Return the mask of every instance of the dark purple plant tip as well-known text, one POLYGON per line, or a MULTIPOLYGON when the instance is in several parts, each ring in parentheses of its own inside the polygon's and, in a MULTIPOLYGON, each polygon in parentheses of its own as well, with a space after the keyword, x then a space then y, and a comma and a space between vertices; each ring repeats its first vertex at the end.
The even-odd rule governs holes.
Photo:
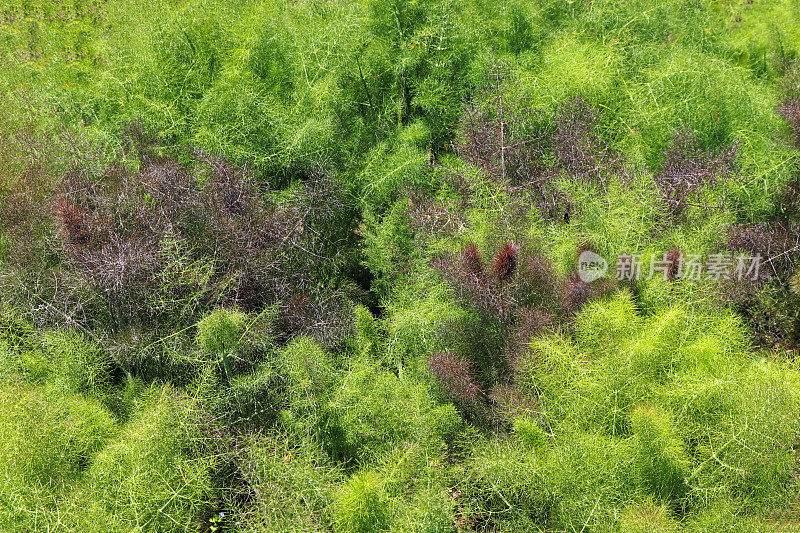
POLYGON ((88 245, 91 239, 92 235, 90 228, 90 216, 88 212, 74 203, 64 198, 60 198, 54 202, 54 206, 56 217, 61 227, 62 233, 68 244, 77 246, 88 245))
POLYGON ((591 284, 585 282, 578 276, 577 272, 571 272, 563 283, 561 302, 562 313, 567 316, 571 316, 575 314, 586 304, 593 294, 591 284))
POLYGON ((667 264, 666 276, 669 281, 673 281, 677 278, 683 257, 683 256, 678 248, 672 247, 667 253, 665 257, 667 264))
POLYGON ((495 257, 494 264, 494 274, 500 284, 504 283, 510 280, 516 271, 518 260, 518 254, 519 250, 517 246, 511 243, 505 243, 498 251, 495 257))
POLYGON ((486 273, 482 256, 476 245, 471 243, 464 246, 456 255, 446 254, 437 258, 432 261, 432 267, 439 271, 443 278, 454 291, 457 297, 478 312, 496 314, 502 310, 502 303, 489 278, 486 273))
POLYGON ((469 276, 473 276, 477 278, 482 278, 485 276, 484 267, 482 256, 476 245, 473 242, 464 246, 459 253, 459 262, 464 274, 469 276))
POLYGON ((585 282, 581 280, 577 272, 573 271, 567 277, 562 284, 561 301, 561 310, 564 317, 568 318, 575 315, 591 300, 612 293, 617 287, 615 281, 610 279, 602 279, 591 282, 585 282))
POLYGON ((558 305, 560 289, 560 283, 552 263, 539 250, 529 250, 520 256, 521 265, 516 278, 517 288, 517 300, 524 306, 537 306, 552 312, 558 305))

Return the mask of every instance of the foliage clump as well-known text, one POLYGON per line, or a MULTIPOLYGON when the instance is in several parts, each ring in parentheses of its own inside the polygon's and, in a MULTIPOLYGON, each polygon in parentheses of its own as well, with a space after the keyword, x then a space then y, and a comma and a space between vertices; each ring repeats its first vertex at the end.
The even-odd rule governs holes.
POLYGON ((8 0, 0 9, 0 485, 0 529, 17 531, 614 531, 795 531, 797 520, 800 381, 796 359, 800 338, 799 19, 795 1, 729 2, 670 0, 511 0, 497 5, 476 0, 271 1, 8 0))
POLYGON ((636 449, 637 471, 640 482, 650 494, 669 502, 683 498, 687 492, 686 479, 689 475, 689 460, 668 413, 646 406, 635 408, 631 414, 631 427, 636 439, 636 449))
POLYGON ((168 386, 152 388, 145 397, 145 405, 124 428, 95 458, 88 473, 89 483, 105 510, 123 527, 135 527, 138 523, 167 531, 182 531, 197 524, 206 508, 213 505, 216 490, 211 481, 211 471, 214 464, 214 457, 203 453, 202 417, 190 399, 178 394, 168 386))

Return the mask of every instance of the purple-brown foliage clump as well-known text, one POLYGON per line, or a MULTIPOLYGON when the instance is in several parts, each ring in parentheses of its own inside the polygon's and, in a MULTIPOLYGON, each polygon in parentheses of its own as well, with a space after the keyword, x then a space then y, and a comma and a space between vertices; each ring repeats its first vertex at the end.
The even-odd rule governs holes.
POLYGON ((461 119, 460 129, 463 133, 460 140, 456 146, 456 150, 462 158, 483 170, 496 179, 500 179, 505 174, 502 166, 505 147, 501 144, 502 139, 500 121, 481 106, 473 104, 466 107, 461 119))
POLYGON ((518 271, 516 283, 516 299, 520 306, 525 307, 536 306, 552 313, 558 308, 558 304, 560 280, 552 264, 546 256, 540 251, 526 247, 520 254, 519 260, 520 264, 518 271))
POLYGON ((784 99, 778 107, 777 111, 786 121, 789 127, 792 137, 792 142, 798 147, 800 147, 800 68, 796 65, 790 69, 783 83, 784 95, 784 99))
MULTIPOLYGON (((545 157, 549 144, 547 131, 542 128, 526 128, 514 110, 506 109, 501 113, 495 107, 495 101, 488 104, 471 104, 466 107, 460 124, 461 140, 454 146, 461 157, 482 170, 495 181, 502 185, 515 187, 528 185, 541 186, 550 179, 545 162, 545 157)), ((534 114, 530 109, 524 112, 534 114)))
POLYGON ((669 281, 673 281, 677 278, 683 257, 679 249, 672 247, 667 253, 665 257, 667 263, 666 277, 669 281))
MULTIPOLYGON (((577 271, 571 271, 561 283, 560 304, 560 310, 563 317, 567 318, 575 316, 590 300, 601 297, 612 292, 617 288, 614 280, 605 278, 589 282, 582 280, 577 271)), ((583 252, 597 252, 595 246, 588 240, 584 238, 578 242, 575 257, 577 261, 583 252)))
POLYGON ((101 294, 107 297, 116 327, 175 314, 168 304, 186 298, 193 301, 194 314, 214 305, 235 305, 246 310, 256 310, 277 302, 283 304, 283 324, 328 340, 341 337, 347 313, 342 298, 332 293, 317 294, 314 269, 336 267, 332 253, 342 242, 333 220, 346 208, 338 185, 321 173, 275 202, 246 170, 220 157, 194 152, 195 168, 189 168, 173 158, 157 154, 151 137, 135 126, 128 131, 127 146, 138 154, 141 166, 135 171, 114 163, 98 176, 75 171, 62 181, 53 203, 54 217, 60 229, 67 264, 101 294))
POLYGON ((571 272, 564 281, 563 286, 561 300, 561 309, 563 314, 567 316, 575 315, 589 300, 594 294, 593 284, 585 282, 578 276, 577 272, 571 272))
POLYGON ((5 238, 3 244, 4 263, 38 277, 42 272, 32 273, 50 264, 48 257, 53 258, 52 241, 48 238, 55 230, 55 220, 51 211, 54 186, 59 179, 54 168, 73 167, 92 171, 98 164, 98 153, 70 133, 46 136, 38 132, 36 126, 31 124, 15 125, 13 129, 0 128, 0 223, 5 238))
POLYGON ((442 202, 422 193, 413 190, 408 192, 409 202, 407 213, 411 227, 423 240, 432 235, 451 235, 463 222, 459 214, 450 211, 442 202))
POLYGON ((554 129, 551 139, 552 148, 557 164, 558 169, 578 178, 605 182, 609 172, 621 172, 620 159, 595 132, 599 114, 581 98, 577 97, 563 103, 556 111, 554 118, 554 129))
POLYGON ((542 184, 547 167, 544 161, 547 148, 547 129, 541 126, 541 112, 508 101, 505 94, 505 85, 509 77, 508 69, 501 65, 497 65, 486 72, 484 85, 477 96, 465 108, 458 128, 459 134, 455 147, 457 153, 465 160, 480 168, 499 184, 506 186, 523 186, 531 183, 542 184))
POLYGON ((598 112, 579 97, 566 101, 549 117, 541 111, 529 108, 526 101, 510 102, 503 98, 508 76, 503 69, 494 69, 487 77, 486 88, 465 108, 459 127, 459 140, 455 144, 456 151, 462 158, 480 168, 496 182, 512 191, 526 191, 528 199, 546 220, 569 220, 570 201, 554 184, 555 179, 561 172, 586 181, 605 183, 610 175, 624 173, 621 159, 597 133, 598 112))
POLYGON ((435 259, 432 263, 433 268, 438 270, 460 300, 466 303, 476 311, 497 316, 505 315, 513 303, 513 298, 501 288, 511 282, 517 270, 519 258, 519 250, 517 246, 507 242, 498 249, 493 260, 491 274, 487 270, 484 258, 476 245, 472 243, 463 246, 457 254, 446 254, 435 259))
POLYGON ((681 130, 675 136, 669 149, 665 152, 662 167, 654 179, 655 183, 670 214, 675 219, 679 219, 690 206, 710 207, 700 204, 703 189, 714 185, 733 174, 735 170, 735 160, 738 147, 734 144, 715 152, 703 149, 696 135, 688 130, 681 130))
POLYGON ((514 366, 520 353, 526 350, 531 340, 552 328, 554 324, 554 318, 552 314, 546 310, 534 307, 524 307, 518 309, 516 313, 516 321, 509 339, 509 352, 508 357, 510 366, 514 366))
POLYGON ((84 246, 89 244, 93 236, 90 226, 91 225, 89 212, 65 198, 61 198, 55 202, 55 210, 57 219, 62 229, 63 235, 68 246, 84 246))
POLYGON ((482 255, 474 243, 470 243, 461 248, 457 254, 447 254, 435 259, 431 264, 440 273, 454 291, 459 299, 477 311, 484 313, 496 314, 502 308, 495 286, 487 275, 482 255))
POLYGON ((469 243, 460 250, 459 257, 459 262, 465 277, 473 279, 477 282, 482 282, 486 276, 484 268, 482 255, 474 243, 469 243))
POLYGON ((510 280, 516 271, 518 260, 518 247, 511 243, 505 243, 498 251, 494 260, 494 275, 498 282, 502 284, 510 280))
MULTIPOLYGON (((462 303, 477 313, 477 317, 466 320, 448 322, 441 325, 442 342, 452 350, 437 354, 430 362, 430 369, 449 396, 462 399, 469 397, 482 414, 494 414, 494 424, 508 421, 503 415, 513 412, 530 398, 515 389, 516 361, 525 354, 532 339, 561 325, 568 327, 575 315, 588 301, 614 291, 617 285, 611 280, 584 282, 575 270, 565 278, 559 277, 550 262, 541 251, 527 243, 521 246, 506 241, 498 248, 491 263, 491 276, 487 269, 487 263, 475 243, 467 244, 457 252, 438 257, 432 263, 462 303), (473 397, 465 392, 474 390, 465 383, 476 383, 467 379, 467 375, 479 378, 483 390, 492 390, 492 396, 473 397)), ((595 249, 589 242, 583 242, 577 247, 576 256, 582 251, 595 249)))
POLYGON ((779 216, 784 219, 793 221, 795 223, 800 222, 800 175, 797 175, 792 179, 783 187, 778 196, 778 200, 777 204, 779 209, 779 216))
POLYGON ((748 224, 733 224, 727 228, 727 249, 737 252, 746 252, 751 255, 761 255, 761 263, 760 277, 771 276, 781 279, 786 278, 792 274, 798 262, 798 250, 800 246, 800 227, 787 221, 776 221, 748 224))
POLYGON ((478 400, 480 389, 476 383, 472 374, 472 365, 469 360, 449 350, 445 350, 431 355, 428 361, 428 368, 449 398, 463 405, 473 404, 478 400))
POLYGON ((466 107, 460 121, 455 149, 462 158, 478 167, 497 183, 513 194, 524 196, 524 203, 534 206, 544 220, 569 222, 573 207, 567 194, 556 186, 556 179, 561 173, 576 179, 604 185, 612 174, 625 178, 622 158, 611 149, 598 133, 599 112, 579 97, 565 101, 550 115, 541 110, 531 108, 527 100, 509 99, 506 94, 510 76, 508 69, 497 65, 487 72, 485 85, 466 107))
MULTIPOLYGON (((494 316, 505 322, 514 321, 519 309, 537 308, 548 316, 561 314, 565 317, 572 317, 591 299, 605 294, 614 289, 615 285, 611 280, 599 280, 595 282, 583 282, 575 271, 562 280, 556 274, 550 261, 539 251, 525 249, 524 254, 516 244, 505 243, 496 252, 493 262, 493 276, 487 273, 484 259, 475 244, 466 244, 457 254, 446 254, 435 259, 431 264, 442 276, 460 300, 476 311, 494 316)), ((593 250, 592 244, 584 243, 578 246, 576 256, 583 251, 593 250)), ((673 269, 678 268, 677 258, 673 269)))
POLYGON ((800 96, 793 97, 790 97, 783 101, 778 108, 778 112, 786 121, 789 126, 792 136, 793 143, 798 147, 800 147, 800 96))
POLYGON ((505 382, 495 385, 489 394, 489 398, 491 402, 491 414, 495 422, 499 424, 510 422, 521 416, 525 416, 532 417, 536 415, 537 399, 533 391, 522 389, 512 382, 505 382))
POLYGON ((736 253, 743 253, 748 256, 760 256, 758 279, 741 281, 733 278, 720 283, 718 294, 723 303, 737 310, 751 326, 754 341, 759 345, 771 348, 792 349, 800 345, 800 301, 791 289, 792 280, 800 264, 800 225, 787 219, 779 219, 774 221, 748 224, 735 224, 728 227, 726 234, 726 248, 736 253))

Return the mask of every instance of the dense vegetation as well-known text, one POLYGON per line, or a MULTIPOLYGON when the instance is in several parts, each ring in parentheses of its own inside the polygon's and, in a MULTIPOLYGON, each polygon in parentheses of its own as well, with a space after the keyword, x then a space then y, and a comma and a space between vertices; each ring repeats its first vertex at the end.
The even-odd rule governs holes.
POLYGON ((267 0, 6 0, 0 8, 0 525, 3 531, 338 531, 773 532, 800 529, 800 8, 795 0, 267 0), (609 261, 609 275, 588 281, 575 259, 588 255, 609 261), (623 257, 641 258, 641 276, 615 274, 623 257), (752 258, 743 279, 711 267, 743 268, 742 257, 752 258), (691 259, 708 267, 691 276, 691 259))

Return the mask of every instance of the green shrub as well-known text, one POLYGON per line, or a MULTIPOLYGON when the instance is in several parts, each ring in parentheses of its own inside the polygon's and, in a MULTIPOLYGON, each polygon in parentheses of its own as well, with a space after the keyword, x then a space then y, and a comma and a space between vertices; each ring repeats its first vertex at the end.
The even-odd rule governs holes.
POLYGON ((222 13, 209 6, 200 7, 198 3, 192 2, 180 8, 171 22, 156 28, 156 37, 153 41, 155 61, 156 86, 151 89, 159 92, 153 95, 174 105, 184 114, 190 113, 193 105, 211 85, 219 72, 221 61, 229 46, 226 30, 222 25, 222 13))
POLYGON ((278 364, 277 370, 284 376, 289 410, 285 415, 292 414, 285 420, 293 424, 307 424, 306 429, 315 432, 322 430, 326 420, 328 409, 327 404, 336 389, 338 376, 331 355, 320 347, 316 342, 307 337, 296 338, 277 354, 278 364))
POLYGON ((395 511, 396 517, 392 525, 393 531, 404 532, 445 533, 451 531, 455 520, 453 506, 452 495, 440 484, 434 482, 421 486, 416 486, 413 494, 409 501, 403 505, 398 505, 399 509, 395 511))
POLYGON ((375 470, 384 480, 384 486, 392 501, 394 512, 392 531, 415 531, 438 532, 450 531, 454 517, 454 504, 451 492, 448 490, 447 477, 448 468, 446 450, 433 450, 417 442, 406 442, 389 451, 377 460, 380 467, 375 470))
POLYGON ((40 382, 49 377, 52 371, 52 363, 46 352, 42 349, 40 340, 35 329, 17 313, 12 310, 6 310, 0 314, 0 352, 3 364, 1 372, 8 377, 21 375, 33 382, 40 382))
POLYGON ((258 79, 261 84, 281 95, 287 95, 293 88, 295 73, 294 74, 295 63, 291 61, 293 54, 292 37, 284 26, 270 24, 262 28, 250 50, 248 66, 258 79))
POLYGON ((69 492, 72 484, 81 480, 94 457, 118 431, 112 416, 96 401, 64 393, 55 398, 48 398, 38 390, 24 384, 5 382, 0 390, 0 453, 4 475, 0 481, 0 494, 4 502, 0 509, 0 528, 11 530, 31 530, 50 513, 57 514, 59 509, 69 506, 61 502, 69 492))
POLYGON ((400 189, 404 186, 419 187, 423 188, 427 186, 430 178, 430 170, 428 164, 429 156, 423 151, 408 145, 401 145, 392 150, 387 144, 379 144, 367 154, 364 169, 359 177, 362 201, 369 207, 372 213, 382 213, 396 200, 400 189))
POLYGON ((682 307, 677 306, 665 310, 653 317, 641 331, 636 333, 629 349, 630 364, 632 375, 655 381, 668 379, 669 375, 674 373, 679 357, 679 351, 686 339, 690 334, 692 326, 691 317, 682 307))
POLYGON ((153 386, 143 406, 121 431, 116 439, 109 443, 95 458, 88 473, 94 497, 101 501, 106 512, 112 515, 127 528, 139 527, 161 531, 183 531, 194 528, 202 514, 212 505, 215 497, 210 475, 214 462, 213 457, 203 455, 200 450, 201 417, 195 404, 170 386, 153 386))
POLYGON ((376 358, 383 350, 382 341, 375 318, 367 308, 363 306, 356 307, 355 313, 355 323, 356 345, 360 353, 364 356, 372 358, 376 358))
POLYGON ((279 354, 279 364, 287 376, 290 384, 290 389, 296 401, 302 401, 304 397, 315 394, 322 394, 334 384, 335 378, 333 360, 330 353, 326 352, 319 344, 307 337, 300 337, 289 343, 279 354))
POLYGON ((283 381, 278 371, 271 364, 264 364, 248 374, 235 376, 226 387, 220 387, 216 381, 211 402, 220 421, 226 425, 242 428, 253 428, 258 429, 270 427, 276 420, 279 412, 286 400, 282 387, 283 381))
POLYGON ((22 318, 19 313, 9 309, 3 309, 0 315, 0 341, 2 341, 10 348, 16 350, 31 350, 36 348, 37 343, 36 332, 32 325, 22 318))
POLYGON ((675 404, 689 397, 695 398, 684 416, 685 432, 695 440, 698 465, 695 472, 698 497, 705 499, 707 494, 713 494, 714 487, 724 486, 748 508, 769 508, 784 505, 795 489, 791 473, 796 463, 792 450, 800 430, 797 420, 800 401, 797 391, 798 375, 784 364, 762 361, 748 364, 738 370, 732 370, 724 381, 696 379, 696 383, 684 383, 673 392, 675 404))
POLYGON ((289 434, 272 433, 248 439, 240 459, 240 468, 255 499, 244 511, 247 518, 240 530, 244 532, 271 531, 292 532, 326 531, 333 518, 332 506, 342 475, 318 446, 311 440, 289 434))
MULTIPOLYGON (((197 104, 199 119, 192 140, 207 150, 223 152, 236 160, 254 160, 263 172, 274 170, 275 166, 268 161, 281 151, 285 136, 290 135, 291 125, 279 111, 281 100, 260 86, 252 73, 242 69, 241 59, 224 69, 220 77, 197 104)), ((280 79, 271 79, 278 86, 287 86, 287 82, 280 79)))
POLYGON ((418 383, 399 379, 395 375, 368 362, 360 362, 342 379, 340 388, 334 392, 329 408, 332 426, 329 430, 329 445, 336 456, 346 459, 353 458, 366 463, 405 441, 414 441, 431 450, 439 450, 462 422, 451 404, 441 405, 435 402, 426 387, 420 387, 418 383))
POLYGON ((567 398, 572 397, 570 407, 566 412, 566 417, 587 428, 601 428, 610 435, 622 436, 629 433, 627 414, 635 405, 651 396, 659 383, 668 383, 675 372, 681 354, 680 349, 686 338, 690 338, 691 324, 690 316, 681 306, 670 308, 648 319, 627 339, 618 339, 616 344, 605 348, 605 355, 585 365, 573 386, 575 390, 566 390, 567 398))
POLYGON ((648 55, 648 45, 661 45, 672 42, 703 47, 711 40, 710 30, 717 30, 716 26, 712 26, 707 7, 701 3, 694 3, 681 0, 633 0, 624 4, 615 3, 611 0, 605 0, 598 2, 592 2, 581 16, 583 24, 602 35, 605 40, 614 39, 622 44, 630 56, 630 62, 637 65, 638 55, 648 55))
POLYGON ((518 370, 516 378, 518 385, 524 390, 534 391, 539 399, 539 408, 550 424, 581 417, 582 413, 573 412, 579 399, 574 384, 581 381, 586 371, 585 357, 578 350, 575 344, 567 337, 555 334, 537 338, 532 341, 530 350, 522 355, 517 363, 518 370))
POLYGON ((523 416, 514 420, 513 426, 513 430, 518 439, 528 448, 534 450, 546 444, 547 436, 537 422, 527 417, 523 416))
POLYGON ((228 358, 237 353, 247 322, 247 315, 235 309, 225 309, 221 308, 213 311, 201 320, 197 325, 196 341, 201 350, 206 354, 218 359, 223 364, 226 375, 229 380, 232 376, 232 369, 228 358))
POLYGON ((393 512, 389 498, 380 475, 371 471, 363 471, 355 474, 337 491, 334 501, 334 522, 335 530, 344 533, 369 533, 387 530, 390 525, 393 512))
POLYGON ((519 54, 536 47, 538 43, 543 37, 543 28, 539 27, 540 19, 539 14, 525 4, 513 3, 505 10, 505 24, 503 30, 503 35, 506 47, 508 51, 514 54, 519 54))
POLYGON ((686 481, 689 475, 689 460, 682 441, 677 433, 670 415, 662 409, 649 406, 639 406, 631 414, 631 424, 635 441, 637 475, 640 483, 650 494, 668 501, 679 500, 685 496, 687 489, 686 481))
POLYGON ((655 276, 647 280, 641 280, 637 285, 637 302, 642 310, 643 314, 649 315, 660 311, 669 306, 669 302, 673 300, 674 296, 674 283, 663 278, 663 276, 655 276))
POLYGON ((723 49, 728 57, 740 66, 748 69, 758 76, 773 76, 780 73, 785 64, 800 55, 800 40, 797 36, 800 31, 797 21, 797 6, 792 1, 778 0, 761 4, 743 2, 724 6, 711 3, 719 23, 724 29, 720 32, 717 45, 723 49))
POLYGON ((463 473, 456 471, 459 501, 465 520, 485 521, 502 530, 523 528, 529 530, 543 526, 548 520, 554 503, 552 489, 547 483, 545 462, 537 452, 521 447, 512 440, 495 440, 487 442, 474 442, 473 454, 463 473))
POLYGON ((608 353, 615 350, 638 331, 641 321, 631 294, 626 291, 621 291, 608 298, 589 303, 582 311, 577 320, 578 336, 582 345, 590 348, 599 354, 608 353))
POLYGON ((603 531, 612 529, 621 509, 631 502, 635 494, 635 480, 634 475, 635 451, 627 440, 607 436, 594 432, 587 432, 571 427, 560 431, 553 441, 552 448, 540 469, 545 486, 553 501, 553 507, 549 524, 553 529, 570 531, 584 529, 593 531, 603 531))
POLYGON ((235 309, 224 309, 220 308, 213 311, 201 320, 197 325, 196 341, 202 350, 209 355, 218 356, 224 353, 232 353, 236 351, 247 321, 247 315, 235 309))
POLYGON ((364 227, 362 231, 364 246, 364 263, 374 277, 373 287, 380 298, 387 298, 398 291, 400 285, 407 280, 411 264, 415 257, 421 254, 413 245, 413 234, 408 223, 407 213, 408 201, 402 198, 395 201, 385 212, 381 217, 368 211, 365 214, 364 227))
POLYGON ((776 111, 777 99, 762 85, 749 79, 745 71, 734 68, 718 57, 681 46, 674 46, 660 60, 648 69, 646 83, 637 88, 631 119, 641 130, 642 138, 646 146, 646 161, 652 171, 658 171, 663 161, 663 155, 676 131, 687 128, 695 132, 703 149, 715 150, 737 140, 742 141, 739 152, 740 162, 753 179, 747 188, 751 195, 748 202, 758 199, 757 209, 763 209, 765 200, 756 187, 767 185, 767 191, 777 192, 776 172, 784 165, 779 161, 786 158, 777 151, 769 153, 766 137, 781 126, 776 111))
POLYGON ((90 340, 82 333, 67 329, 56 329, 41 333, 35 331, 31 326, 17 318, 4 315, 0 320, 0 343, 6 364, 2 370, 9 376, 19 375, 32 383, 47 383, 53 388, 68 394, 87 394, 100 398, 109 390, 113 363, 107 350, 95 340, 90 340))
POLYGON ((620 533, 677 533, 680 529, 679 523, 672 518, 669 510, 666 504, 658 504, 648 501, 637 503, 626 508, 618 524, 620 533))
POLYGON ((586 99, 590 105, 603 108, 615 108, 621 92, 620 87, 624 80, 621 59, 613 47, 584 39, 578 34, 565 34, 557 37, 547 44, 541 51, 541 65, 532 80, 523 82, 527 95, 534 97, 534 107, 550 110, 573 97, 580 96, 586 99))
POLYGON ((135 331, 117 338, 115 344, 116 349, 114 358, 119 367, 128 374, 136 377, 144 382, 169 379, 175 386, 186 385, 196 379, 198 368, 208 364, 210 359, 217 362, 219 358, 214 358, 198 349, 196 338, 187 331, 179 330, 167 335, 157 330, 135 331))
POLYGON ((58 388, 76 393, 84 393, 96 396, 101 396, 107 392, 111 384, 112 359, 106 350, 98 342, 87 340, 83 334, 70 331, 53 331, 42 336, 42 345, 46 351, 47 357, 51 360, 53 380, 58 388))
POLYGON ((102 399, 104 405, 113 413, 117 420, 123 423, 128 421, 138 408, 142 399, 147 394, 147 389, 145 385, 139 378, 126 376, 121 384, 117 384, 108 390, 102 399))
POLYGON ((786 533, 796 530, 797 526, 796 519, 786 518, 759 517, 746 514, 739 509, 734 501, 726 498, 722 498, 689 517, 682 530, 688 533, 712 533, 720 531, 735 533, 786 533))
POLYGON ((466 320, 468 314, 454 302, 448 300, 446 296, 446 287, 442 284, 429 291, 424 299, 416 299, 407 294, 398 295, 389 306, 385 321, 387 332, 386 362, 393 367, 404 377, 419 379, 428 375, 426 357, 448 347, 441 333, 442 325, 466 320))

